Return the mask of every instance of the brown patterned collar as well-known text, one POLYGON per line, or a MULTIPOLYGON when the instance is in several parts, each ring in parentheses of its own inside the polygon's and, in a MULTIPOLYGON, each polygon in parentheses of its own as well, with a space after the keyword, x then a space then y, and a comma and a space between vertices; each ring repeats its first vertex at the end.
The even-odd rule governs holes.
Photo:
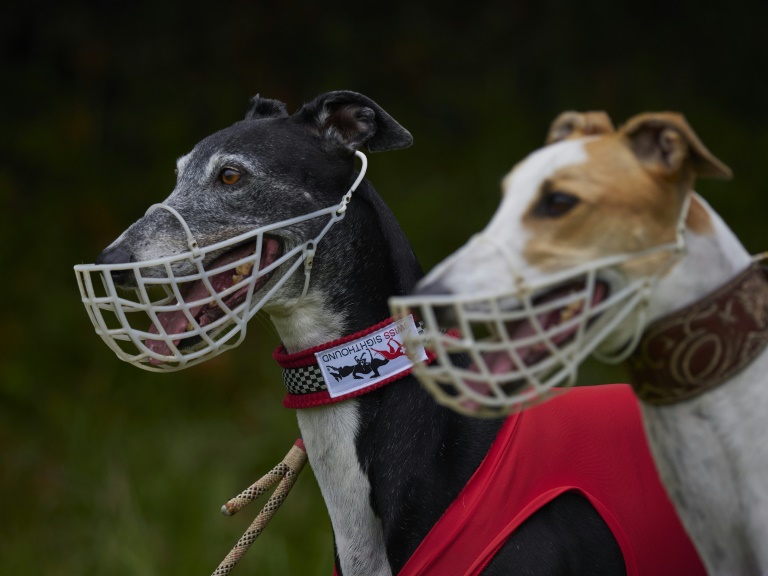
POLYGON ((694 397, 722 384, 750 364, 768 346, 768 270, 756 261, 743 272, 707 296, 691 305, 654 322, 647 327, 640 343, 628 361, 634 389, 639 398, 648 404, 661 405, 677 403, 694 397))

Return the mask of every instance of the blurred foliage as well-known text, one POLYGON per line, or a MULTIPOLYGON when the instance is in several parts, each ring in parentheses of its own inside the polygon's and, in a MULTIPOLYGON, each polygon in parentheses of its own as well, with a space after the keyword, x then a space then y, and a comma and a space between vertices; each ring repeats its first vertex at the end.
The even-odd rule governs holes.
MULTIPOLYGON (((119 362, 94 334, 80 302, 71 266, 93 258, 151 204, 167 196, 174 183, 174 161, 204 136, 239 119, 253 93, 286 101, 291 110, 323 91, 345 88, 360 91, 375 99, 415 135, 414 148, 370 158, 369 177, 395 211, 427 270, 483 226, 496 207, 500 179, 513 164, 541 144, 550 121, 564 109, 604 109, 619 123, 641 110, 682 110, 707 146, 735 170, 733 182, 702 182, 698 188, 754 252, 766 249, 764 227, 768 200, 760 171, 768 152, 765 24, 768 20, 768 4, 754 0, 727 3, 656 0, 633 3, 554 0, 424 4, 411 2, 375 4, 260 1, 209 2, 4 3, 0 11, 0 254, 6 279, 0 338, 0 574, 91 575, 208 574, 249 523, 256 509, 227 520, 217 512, 222 503, 274 466, 298 435, 294 415, 282 408, 280 374, 269 353, 278 340, 266 322, 254 324, 245 345, 197 368, 170 375, 147 374, 119 362)), ((286 505, 235 573, 328 575, 333 561, 329 522, 311 472, 305 472, 286 505)), ((590 364, 582 375, 582 383, 621 379, 621 373, 590 364)))

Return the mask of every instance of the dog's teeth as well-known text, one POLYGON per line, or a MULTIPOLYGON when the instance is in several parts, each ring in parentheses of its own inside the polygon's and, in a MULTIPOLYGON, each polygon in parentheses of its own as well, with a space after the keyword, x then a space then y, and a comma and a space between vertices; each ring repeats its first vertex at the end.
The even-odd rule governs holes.
POLYGON ((573 302, 565 308, 561 310, 560 315, 560 321, 566 321, 570 319, 581 310, 582 304, 581 302, 573 302))
POLYGON ((188 332, 194 330, 194 326, 192 322, 188 322, 187 326, 186 327, 186 331, 188 332))
POLYGON ((244 276, 239 274, 237 274, 232 276, 232 284, 233 286, 237 284, 243 280, 244 276))
POLYGON ((249 274, 254 265, 253 262, 247 262, 236 267, 235 271, 241 278, 246 275, 249 274))

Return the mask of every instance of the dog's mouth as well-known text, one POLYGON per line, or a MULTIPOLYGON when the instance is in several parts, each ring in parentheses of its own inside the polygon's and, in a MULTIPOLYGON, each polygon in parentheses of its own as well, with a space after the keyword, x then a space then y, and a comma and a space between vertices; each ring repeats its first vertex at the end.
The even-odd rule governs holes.
MULTIPOLYGON (((601 314, 586 314, 585 305, 592 309, 608 298, 610 291, 608 284, 602 281, 595 282, 593 291, 585 294, 585 282, 581 281, 557 287, 532 299, 533 314, 501 323, 506 334, 499 334, 499 324, 487 324, 483 342, 492 344, 481 348, 470 366, 471 371, 481 373, 478 361, 483 363, 488 372, 499 377, 498 382, 502 392, 509 397, 530 386, 526 373, 542 377, 547 374, 546 360, 556 354, 572 342, 579 332, 587 329, 601 314), (566 301, 564 305, 558 305, 558 301, 566 301)), ((493 395, 490 385, 482 379, 474 380, 469 378, 464 381, 469 388, 484 396, 493 395)), ((473 400, 465 400, 467 410, 480 407, 473 400)), ((552 371, 557 367, 557 362, 552 362, 552 371)))
MULTIPOLYGON (((256 278, 254 283, 246 280, 254 275, 254 262, 246 260, 256 252, 256 242, 252 241, 237 247, 218 257, 205 267, 206 271, 224 268, 223 271, 207 276, 206 281, 202 279, 183 283, 179 288, 181 299, 185 304, 191 304, 187 311, 197 325, 195 326, 183 309, 156 313, 157 319, 163 330, 169 336, 182 335, 210 325, 228 313, 220 307, 208 286, 218 295, 222 295, 218 299, 231 311, 241 305, 251 292, 255 293, 267 284, 276 269, 274 269, 256 278)), ((264 235, 258 270, 262 270, 268 267, 281 257, 283 250, 280 240, 264 235)), ((146 338, 145 344, 150 351, 163 356, 169 356, 173 354, 167 343, 161 339, 146 338)), ((174 339, 172 343, 180 349, 185 349, 195 346, 202 339, 197 335, 174 339)), ((152 334, 161 334, 157 323, 153 322, 148 331, 152 334)), ((151 364, 163 364, 162 360, 149 358, 151 364)), ((178 299, 174 299, 170 305, 179 303, 178 299)))

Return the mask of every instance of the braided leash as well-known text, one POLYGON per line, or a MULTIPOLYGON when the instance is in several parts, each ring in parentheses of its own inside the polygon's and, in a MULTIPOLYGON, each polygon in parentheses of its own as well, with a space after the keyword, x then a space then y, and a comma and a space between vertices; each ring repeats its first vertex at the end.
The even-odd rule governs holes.
POLYGON ((222 513, 227 516, 233 515, 278 483, 277 487, 250 526, 211 576, 224 576, 228 575, 267 525, 287 496, 308 459, 302 439, 298 439, 281 462, 265 475, 237 496, 228 501, 222 508, 222 513))

